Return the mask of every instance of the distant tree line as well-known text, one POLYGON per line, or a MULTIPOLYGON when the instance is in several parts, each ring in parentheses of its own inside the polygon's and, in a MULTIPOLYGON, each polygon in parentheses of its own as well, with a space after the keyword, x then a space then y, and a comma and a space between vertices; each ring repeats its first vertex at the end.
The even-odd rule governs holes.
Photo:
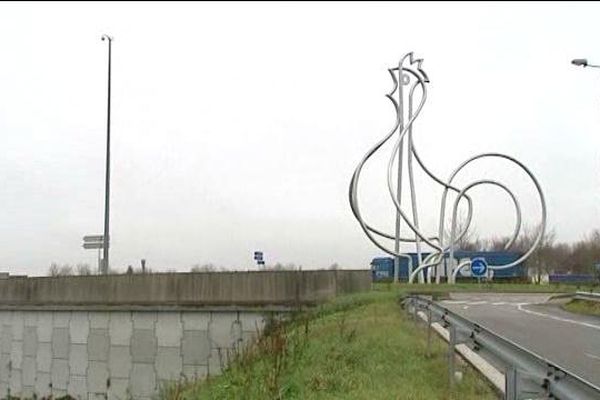
MULTIPOLYGON (((81 263, 73 265, 67 263, 61 265, 53 261, 47 271, 47 276, 82 276, 99 275, 99 272, 97 268, 92 268, 88 263, 81 263)), ((152 273, 151 268, 133 268, 130 264, 126 270, 121 271, 111 268, 110 267, 107 274, 133 274, 152 273)))
MULTIPOLYGON (((526 262, 527 267, 533 272, 533 276, 539 282, 542 274, 561 273, 574 273, 595 274, 594 264, 600 263, 600 230, 596 229, 578 241, 573 243, 557 242, 555 229, 548 229, 542 238, 539 245, 526 262)), ((481 239, 474 234, 467 234, 456 244, 459 249, 469 251, 504 251, 511 237, 505 236, 493 237, 489 239, 481 239)), ((538 228, 525 228, 514 243, 510 246, 509 251, 525 252, 531 247, 539 232, 538 228)))

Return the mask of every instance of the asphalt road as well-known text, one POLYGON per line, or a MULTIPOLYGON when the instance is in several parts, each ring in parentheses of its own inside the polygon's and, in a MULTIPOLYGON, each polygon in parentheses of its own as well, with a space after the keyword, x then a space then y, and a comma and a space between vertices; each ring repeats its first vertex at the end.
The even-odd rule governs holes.
POLYGON ((576 374, 594 384, 600 387, 600 318, 583 316, 564 311, 557 304, 544 304, 550 296, 537 294, 495 294, 453 293, 450 300, 440 302, 443 306, 513 341, 518 344, 576 374))

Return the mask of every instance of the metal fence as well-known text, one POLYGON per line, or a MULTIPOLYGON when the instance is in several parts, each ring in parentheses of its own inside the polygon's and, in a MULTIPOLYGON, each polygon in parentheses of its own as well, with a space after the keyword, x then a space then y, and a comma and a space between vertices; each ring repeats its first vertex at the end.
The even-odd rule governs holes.
POLYGON ((591 301, 600 302, 600 293, 584 292, 577 292, 574 296, 575 300, 576 299, 591 301))
POLYGON ((474 351, 492 355, 495 359, 501 363, 505 374, 505 399, 510 400, 533 399, 542 399, 551 398, 563 400, 600 400, 600 388, 568 371, 558 365, 471 321, 447 309, 427 298, 419 296, 409 296, 404 300, 405 307, 408 311, 414 313, 415 319, 420 310, 424 311, 427 316, 428 334, 428 347, 430 343, 432 324, 437 321, 449 331, 449 369, 450 385, 453 385, 455 377, 454 354, 457 344, 465 344, 474 351))

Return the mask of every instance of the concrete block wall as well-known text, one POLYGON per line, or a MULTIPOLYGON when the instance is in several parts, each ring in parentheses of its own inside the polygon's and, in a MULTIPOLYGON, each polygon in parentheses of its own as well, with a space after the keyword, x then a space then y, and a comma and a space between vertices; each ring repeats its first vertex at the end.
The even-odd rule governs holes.
POLYGON ((34 311, 0 311, 0 398, 15 396, 31 398, 69 395, 78 399, 149 399, 157 394, 161 385, 174 380, 199 378, 220 373, 232 352, 263 329, 266 319, 261 313, 249 311, 34 311))

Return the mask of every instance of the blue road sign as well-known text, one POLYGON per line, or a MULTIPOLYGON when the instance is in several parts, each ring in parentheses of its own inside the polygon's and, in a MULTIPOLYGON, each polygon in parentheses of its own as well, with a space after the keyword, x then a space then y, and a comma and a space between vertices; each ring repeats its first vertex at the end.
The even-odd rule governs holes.
POLYGON ((477 257, 479 258, 474 258, 471 262, 471 272, 474 277, 481 277, 485 276, 487 271, 488 267, 487 263, 485 259, 481 257, 477 257))

